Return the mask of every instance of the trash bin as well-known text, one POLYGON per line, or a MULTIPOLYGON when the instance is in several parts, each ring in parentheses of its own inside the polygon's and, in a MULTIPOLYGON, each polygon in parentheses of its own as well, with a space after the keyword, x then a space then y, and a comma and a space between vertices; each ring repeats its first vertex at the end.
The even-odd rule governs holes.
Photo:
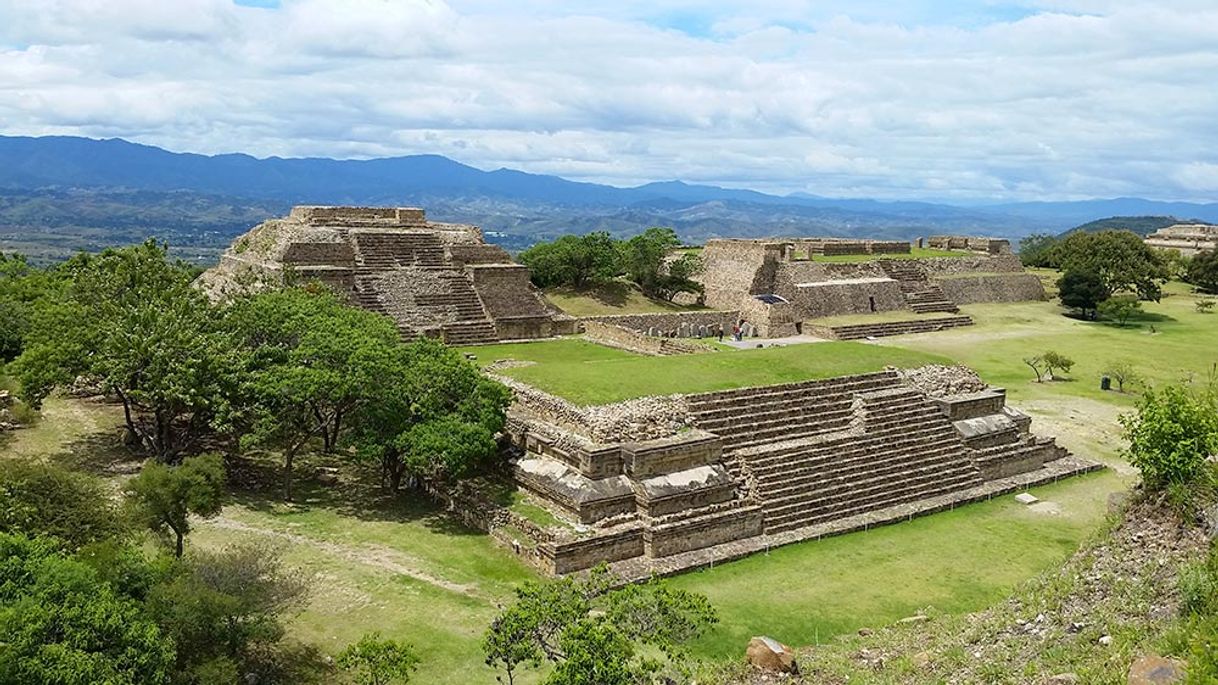
POLYGON ((1107 391, 1111 389, 1111 379, 1108 375, 1101 376, 1101 381, 1100 386, 1101 390, 1107 391))

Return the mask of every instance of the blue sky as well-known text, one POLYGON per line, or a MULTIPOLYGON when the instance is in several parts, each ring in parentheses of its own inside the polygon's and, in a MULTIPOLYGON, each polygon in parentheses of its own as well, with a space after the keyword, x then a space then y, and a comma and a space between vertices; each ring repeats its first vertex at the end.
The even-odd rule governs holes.
POLYGON ((0 130, 2 134, 116 136, 182 151, 290 156, 365 157, 435 152, 484 168, 508 167, 624 186, 667 179, 833 196, 981 201, 1132 196, 1218 202, 1218 4, 1212 0, 1040 0, 996 2, 754 0, 750 2, 498 0, 77 0, 0 0, 0 130))

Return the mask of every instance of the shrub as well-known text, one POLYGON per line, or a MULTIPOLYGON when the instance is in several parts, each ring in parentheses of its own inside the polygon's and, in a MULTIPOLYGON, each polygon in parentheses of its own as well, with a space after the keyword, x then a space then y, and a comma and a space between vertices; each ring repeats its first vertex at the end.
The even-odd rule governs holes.
POLYGON ((1056 378, 1054 371, 1059 370, 1065 373, 1069 373, 1074 364, 1073 360, 1061 354, 1054 351, 1048 351, 1040 356, 1047 370, 1048 375, 1051 381, 1056 378))
POLYGON ((1114 361, 1109 363, 1103 373, 1117 382, 1118 386, 1118 391, 1124 393, 1126 385, 1134 385, 1142 379, 1140 375, 1130 362, 1121 360, 1122 361, 1114 361))
POLYGON ((1195 301, 1194 306, 1195 310, 1199 313, 1206 314, 1211 313, 1214 309, 1217 302, 1215 299, 1207 298, 1200 298, 1195 301))
POLYGON ((99 479, 50 464, 6 459, 0 461, 0 532, 20 533, 30 536, 51 536, 73 549, 89 544, 124 535, 127 530, 126 520, 120 516, 116 504, 99 479))
POLYGON ((1131 462, 1140 469, 1146 486, 1152 490, 1162 490, 1174 485, 1182 486, 1207 485, 1212 482, 1213 469, 1206 459, 1218 451, 1218 405, 1212 392, 1191 392, 1179 386, 1169 386, 1160 390, 1149 390, 1139 400, 1136 412, 1120 418, 1129 447, 1127 453, 1131 462))
POLYGON ((1126 293, 1115 295, 1099 304, 1097 311, 1101 318, 1115 321, 1119 326, 1124 327, 1130 318, 1142 311, 1142 304, 1135 295, 1126 293))

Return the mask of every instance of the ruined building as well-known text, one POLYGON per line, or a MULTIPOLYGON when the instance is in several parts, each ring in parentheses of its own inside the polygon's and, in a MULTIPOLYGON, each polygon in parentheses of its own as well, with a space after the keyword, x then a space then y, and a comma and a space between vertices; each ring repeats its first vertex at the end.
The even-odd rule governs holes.
POLYGON ((1151 247, 1176 250, 1186 257, 1191 257, 1203 251, 1218 250, 1218 225, 1200 224, 1177 224, 1159 230, 1145 238, 1144 242, 1151 247))
MULTIPOLYGON (((781 337, 803 332, 804 321, 841 315, 904 311, 916 314, 936 313, 955 314, 963 304, 1036 300, 1046 297, 1038 277, 1027 273, 1005 240, 964 237, 938 236, 931 239, 931 246, 964 251, 960 256, 911 259, 886 256, 909 251, 909 243, 812 239, 710 240, 702 252, 704 271, 701 277, 707 306, 740 312, 762 337, 781 337), (816 260, 815 255, 871 254, 871 259, 843 262, 816 260)), ((966 317, 944 317, 944 325, 970 323, 966 317)))
POLYGON ((202 285, 216 297, 267 282, 280 283, 287 278, 323 281, 364 308, 391 316, 404 337, 433 336, 455 345, 545 337, 574 331, 574 320, 553 309, 531 284, 528 269, 513 262, 507 251, 485 242, 477 226, 427 221, 423 209, 297 206, 284 218, 267 220, 236 240, 223 256, 219 265, 202 276, 202 285))
POLYGON ((516 400, 509 413, 508 432, 522 454, 516 463, 516 481, 538 501, 575 525, 538 531, 533 560, 549 573, 563 574, 608 561, 625 577, 638 578, 714 563, 787 543, 894 522, 1099 467, 1070 455, 1052 440, 1029 433, 1030 417, 1006 405, 1004 390, 988 387, 964 367, 927 367, 911 371, 893 370, 821 380, 679 396, 643 398, 611 405, 579 407, 508 378, 502 379, 515 389, 516 400))

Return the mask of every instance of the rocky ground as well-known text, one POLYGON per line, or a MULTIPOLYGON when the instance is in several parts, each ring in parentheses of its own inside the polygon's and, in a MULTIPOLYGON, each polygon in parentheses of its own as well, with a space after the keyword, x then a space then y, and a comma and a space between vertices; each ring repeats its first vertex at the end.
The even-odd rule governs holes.
POLYGON ((1006 601, 982 612, 964 616, 946 616, 931 609, 886 628, 860 631, 858 635, 798 653, 800 675, 781 674, 745 667, 731 683, 754 685, 765 683, 1043 683, 1174 683, 1169 674, 1182 665, 1162 655, 1166 636, 1179 614, 1178 578, 1182 567, 1202 558, 1210 542, 1206 526, 1182 519, 1162 502, 1135 499, 1115 524, 1056 570, 1029 582, 1006 601))

